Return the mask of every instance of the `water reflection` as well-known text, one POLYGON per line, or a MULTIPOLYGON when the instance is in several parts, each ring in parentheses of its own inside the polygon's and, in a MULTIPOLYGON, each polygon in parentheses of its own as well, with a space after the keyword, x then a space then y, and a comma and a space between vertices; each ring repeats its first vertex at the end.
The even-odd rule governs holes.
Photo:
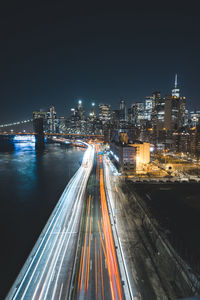
POLYGON ((1 193, 0 202, 0 233, 1 237, 0 258, 0 277, 1 287, 5 288, 0 290, 0 299, 3 299, 22 266, 49 217, 67 183, 71 177, 79 167, 79 162, 82 158, 83 154, 83 150, 79 151, 75 149, 53 144, 46 144, 45 150, 41 152, 35 151, 35 143, 16 143, 0 152, 0 189, 1 193))
POLYGON ((27 201, 29 199, 23 197, 28 197, 29 193, 36 188, 37 179, 36 172, 36 161, 37 163, 36 157, 35 144, 30 142, 25 142, 23 143, 15 143, 14 150, 14 157, 12 160, 12 172, 17 172, 16 186, 16 190, 20 199, 27 201))

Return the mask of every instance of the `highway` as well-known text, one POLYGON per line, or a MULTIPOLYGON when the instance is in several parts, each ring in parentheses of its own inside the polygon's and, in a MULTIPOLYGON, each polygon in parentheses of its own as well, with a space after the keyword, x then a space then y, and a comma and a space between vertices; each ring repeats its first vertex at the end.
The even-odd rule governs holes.
POLYGON ((59 300, 68 298, 72 272, 77 245, 78 236, 83 205, 87 183, 93 166, 94 152, 94 147, 89 145, 84 155, 82 163, 79 169, 68 184, 62 195, 49 220, 27 260, 11 289, 6 299, 21 300, 29 299, 36 300, 54 299, 59 300))
MULTIPOLYGON (((116 253, 113 238, 107 204, 104 185, 102 156, 97 154, 95 158, 94 166, 88 183, 87 192, 87 198, 84 209, 78 249, 77 253, 76 264, 74 271, 74 279, 72 285, 71 299, 91 299, 120 300, 124 298, 116 253)), ((96 145, 97 153, 99 150, 98 144, 96 145)))

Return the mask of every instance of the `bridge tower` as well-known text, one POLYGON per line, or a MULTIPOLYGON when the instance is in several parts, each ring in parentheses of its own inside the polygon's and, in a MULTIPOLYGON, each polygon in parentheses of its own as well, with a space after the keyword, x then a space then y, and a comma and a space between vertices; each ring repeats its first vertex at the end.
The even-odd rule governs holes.
POLYGON ((40 117, 39 118, 35 118, 33 121, 34 132, 36 133, 35 140, 36 138, 36 142, 35 145, 36 149, 40 150, 44 149, 45 144, 44 143, 44 130, 43 132, 44 119, 40 117))

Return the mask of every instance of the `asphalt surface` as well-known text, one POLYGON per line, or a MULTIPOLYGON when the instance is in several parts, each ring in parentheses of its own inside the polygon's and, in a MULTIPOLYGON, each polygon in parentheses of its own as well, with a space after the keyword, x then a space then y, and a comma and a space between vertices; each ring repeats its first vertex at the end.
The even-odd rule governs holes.
POLYGON ((87 194, 87 198, 84 211, 81 230, 79 248, 78 252, 73 285, 72 299, 103 299, 107 300, 112 299, 122 299, 124 298, 123 294, 114 244, 111 230, 110 219, 108 213, 103 180, 103 171, 102 156, 97 155, 94 162, 94 166, 88 183, 87 194))
POLYGON ((69 293, 71 278, 78 235, 83 204, 84 194, 93 164, 94 150, 92 146, 89 146, 84 155, 82 164, 81 166, 67 186, 60 199, 41 235, 30 255, 25 265, 17 278, 6 299, 21 299, 19 300, 28 299, 43 299, 41 300, 50 299, 66 299, 69 293))

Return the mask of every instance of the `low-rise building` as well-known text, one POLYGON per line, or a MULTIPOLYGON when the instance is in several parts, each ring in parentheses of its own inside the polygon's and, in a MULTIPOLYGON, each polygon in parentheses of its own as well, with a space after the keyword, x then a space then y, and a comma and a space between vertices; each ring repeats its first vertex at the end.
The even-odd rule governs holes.
POLYGON ((111 143, 110 146, 110 152, 113 158, 121 169, 122 170, 131 169, 135 169, 136 165, 136 148, 131 146, 128 144, 124 144, 120 142, 118 143, 111 143))
POLYGON ((114 159, 122 170, 129 169, 135 169, 136 171, 144 168, 144 165, 148 164, 150 161, 150 143, 149 143, 138 141, 134 143, 129 143, 128 140, 128 136, 126 132, 121 132, 119 136, 118 137, 118 141, 114 140, 111 142, 110 147, 110 152, 114 159))

